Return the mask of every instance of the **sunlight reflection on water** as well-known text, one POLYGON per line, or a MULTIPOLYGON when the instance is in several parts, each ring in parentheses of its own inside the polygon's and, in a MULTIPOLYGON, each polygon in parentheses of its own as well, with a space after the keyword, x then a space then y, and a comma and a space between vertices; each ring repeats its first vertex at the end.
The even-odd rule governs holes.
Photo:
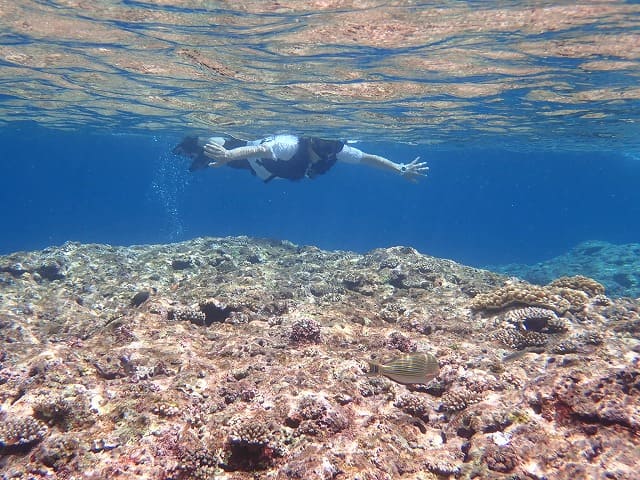
POLYGON ((240 2, 132 2, 63 0, 46 2, 4 2, 0 19, 0 80, 2 84, 0 124, 28 120, 57 128, 74 129, 89 125, 102 129, 131 132, 181 132, 187 129, 223 131, 251 136, 286 130, 365 139, 379 138, 382 129, 386 140, 446 145, 499 143, 506 147, 601 148, 638 147, 640 111, 640 5, 622 2, 516 2, 492 3, 380 1, 240 2))

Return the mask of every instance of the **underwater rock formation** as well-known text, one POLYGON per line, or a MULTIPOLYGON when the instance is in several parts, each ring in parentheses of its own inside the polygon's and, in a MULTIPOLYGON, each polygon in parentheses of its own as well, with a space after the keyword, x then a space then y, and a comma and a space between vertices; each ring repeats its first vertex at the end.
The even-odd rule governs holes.
POLYGON ((0 258, 0 471, 8 478, 268 479, 330 479, 555 478, 637 478, 636 466, 640 461, 640 308, 638 300, 607 298, 598 282, 572 276, 540 287, 421 254, 407 246, 375 250, 364 255, 296 246, 288 242, 236 238, 203 238, 172 245, 117 247, 70 243, 40 252, 20 252, 0 258), (381 376, 367 376, 368 361, 382 362, 414 351, 436 356, 440 373, 427 384, 401 385, 381 376))

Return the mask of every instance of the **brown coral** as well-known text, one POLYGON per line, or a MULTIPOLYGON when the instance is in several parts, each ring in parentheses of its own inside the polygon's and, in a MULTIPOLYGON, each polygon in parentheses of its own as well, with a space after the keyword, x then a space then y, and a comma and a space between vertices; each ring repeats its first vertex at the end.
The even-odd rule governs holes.
POLYGON ((550 309, 560 314, 562 314, 571 308, 571 304, 566 299, 551 290, 546 288, 525 283, 509 283, 490 292, 477 295, 471 302, 470 307, 475 310, 499 310, 514 305, 535 306, 550 309))
POLYGON ((0 426, 0 451, 9 452, 13 450, 18 450, 22 447, 29 447, 43 439, 48 431, 47 426, 31 417, 19 417, 9 419, 3 422, 0 426))
POLYGON ((168 318, 184 321, 189 321, 197 325, 208 326, 215 322, 224 322, 233 313, 237 313, 231 307, 219 300, 214 298, 207 298, 199 302, 197 306, 185 307, 177 307, 168 310, 168 318))
POLYGON ((446 392, 442 395, 441 400, 440 410, 451 412, 455 412, 463 410, 469 406, 482 400, 482 396, 481 393, 462 387, 453 389, 446 392))
POLYGON ((428 421, 428 414, 431 408, 428 402, 423 398, 417 395, 405 395, 394 401, 394 406, 398 407, 404 412, 412 416, 420 419, 426 422, 428 421))
POLYGON ((75 438, 64 435, 55 435, 47 438, 40 444, 34 453, 35 457, 45 465, 57 471, 60 470, 80 453, 79 442, 75 438))
POLYGON ((205 480, 214 478, 218 468, 219 458, 216 453, 206 448, 201 448, 194 450, 188 450, 184 451, 179 463, 173 470, 179 475, 178 478, 182 479, 205 480))
POLYGON ((387 342, 387 346, 392 349, 396 349, 402 352, 406 353, 415 352, 417 349, 417 343, 399 332, 392 332, 389 336, 387 342))
POLYGON ((548 351, 555 354, 564 355, 577 352, 579 348, 579 346, 577 342, 571 339, 566 339, 561 341, 554 343, 549 346, 548 351))
POLYGON ((429 452, 429 457, 425 462, 425 467, 430 471, 438 475, 450 476, 460 473, 464 456, 462 452, 457 452, 447 448, 433 450, 429 452))
POLYGON ((505 320, 513 324, 522 330, 555 332, 564 331, 567 329, 565 322, 559 318, 553 310, 537 307, 525 307, 525 308, 510 310, 505 315, 505 320))
POLYGON ((221 463, 222 468, 228 471, 234 471, 238 470, 245 471, 262 470, 272 465, 276 457, 281 456, 280 448, 276 440, 273 428, 265 419, 255 418, 236 420, 229 434, 221 463))
POLYGON ((229 436, 229 441, 231 444, 242 445, 267 445, 271 438, 271 431, 262 421, 257 420, 255 421, 244 421, 235 426, 229 436))
POLYGON ((504 328, 497 331, 495 334, 495 338, 510 348, 517 350, 521 350, 529 347, 544 346, 547 342, 547 337, 543 334, 538 332, 525 330, 519 330, 512 328, 504 328))
POLYGON ((611 299, 610 299, 605 295, 597 295, 592 298, 592 303, 597 306, 608 306, 612 304, 611 299))
POLYGON ((595 297, 599 295, 604 295, 605 289, 603 285, 596 281, 588 277, 579 275, 569 277, 567 276, 556 279, 548 284, 549 287, 566 288, 583 292, 590 297, 595 297))
POLYGON ((326 433, 337 433, 347 428, 350 422, 348 418, 340 407, 332 405, 327 399, 313 395, 307 395, 302 399, 294 410, 289 415, 286 420, 287 425, 297 429, 297 434, 318 435, 326 433))
POLYGON ((292 325, 289 337, 290 341, 294 343, 319 343, 321 339, 321 333, 320 326, 316 320, 308 318, 304 318, 300 319, 297 319, 292 325))
POLYGON ((502 473, 508 473, 514 470, 520 462, 519 458, 513 447, 508 445, 502 446, 489 445, 482 454, 482 459, 487 465, 490 470, 502 473))
POLYGON ((589 303, 589 298, 587 294, 583 291, 571 288, 563 287, 559 287, 551 287, 552 291, 564 299, 569 303, 569 310, 573 312, 577 312, 584 309, 584 307, 589 303))
POLYGON ((34 416, 39 419, 46 422, 50 425, 62 425, 65 429, 74 411, 74 407, 73 402, 68 399, 61 396, 54 396, 45 398, 33 405, 34 416))
POLYGON ((181 321, 188 321, 197 325, 206 325, 206 318, 205 314, 201 311, 193 308, 187 307, 181 307, 170 310, 168 314, 169 319, 173 319, 181 321))

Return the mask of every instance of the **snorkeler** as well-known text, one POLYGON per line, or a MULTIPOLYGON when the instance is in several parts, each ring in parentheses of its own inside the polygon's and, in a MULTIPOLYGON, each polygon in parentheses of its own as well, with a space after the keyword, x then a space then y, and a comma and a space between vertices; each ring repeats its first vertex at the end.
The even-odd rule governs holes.
POLYGON ((186 156, 192 159, 191 171, 209 167, 216 167, 227 165, 233 168, 245 169, 266 182, 276 178, 295 180, 306 178, 312 178, 325 173, 338 161, 356 164, 362 164, 394 172, 411 181, 416 181, 428 171, 428 165, 417 157, 409 163, 403 164, 397 163, 380 156, 366 153, 341 141, 290 135, 275 135, 265 138, 252 141, 241 140, 230 136, 220 137, 206 137, 188 136, 172 150, 174 154, 186 156))

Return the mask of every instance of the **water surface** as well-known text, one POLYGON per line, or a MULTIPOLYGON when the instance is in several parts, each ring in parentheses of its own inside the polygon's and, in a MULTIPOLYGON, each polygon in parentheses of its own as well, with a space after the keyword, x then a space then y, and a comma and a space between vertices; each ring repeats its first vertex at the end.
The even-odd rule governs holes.
POLYGON ((186 128, 224 130, 246 135, 288 129, 357 138, 470 147, 490 143, 518 149, 638 149, 640 26, 640 5, 634 2, 610 1, 566 2, 522 2, 312 1, 298 2, 238 1, 104 2, 26 1, 0 3, 0 81, 2 85, 2 124, 28 119, 52 127, 71 129, 96 128, 129 132, 182 131, 186 128))

